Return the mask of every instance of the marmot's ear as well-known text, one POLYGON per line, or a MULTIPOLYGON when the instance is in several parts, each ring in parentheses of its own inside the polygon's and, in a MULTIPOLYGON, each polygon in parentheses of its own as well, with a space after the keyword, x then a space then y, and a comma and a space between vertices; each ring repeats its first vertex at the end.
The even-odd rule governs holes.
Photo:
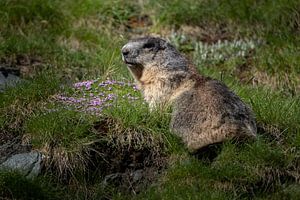
POLYGON ((157 51, 163 50, 167 47, 166 46, 165 42, 161 41, 155 43, 154 52, 159 52, 157 51))
POLYGON ((166 49, 167 47, 167 42, 163 40, 161 40, 159 45, 159 49, 162 50, 166 49))

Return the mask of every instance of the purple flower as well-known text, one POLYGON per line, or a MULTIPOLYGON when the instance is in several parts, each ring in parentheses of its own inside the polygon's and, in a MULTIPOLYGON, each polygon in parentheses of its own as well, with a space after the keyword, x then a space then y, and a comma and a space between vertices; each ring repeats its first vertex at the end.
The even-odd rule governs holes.
POLYGON ((90 90, 92 85, 95 81, 96 80, 90 80, 88 81, 78 82, 74 84, 74 87, 77 89, 81 89, 79 88, 85 87, 85 89, 90 90))
POLYGON ((139 90, 137 86, 138 85, 133 85, 133 89, 136 91, 139 90))
POLYGON ((103 100, 105 101, 114 100, 117 96, 114 94, 108 94, 108 96, 103 100))
POLYGON ((114 80, 110 80, 108 79, 104 82, 110 85, 116 84, 118 82, 114 80))
POLYGON ((90 85, 86 86, 85 90, 86 89, 87 90, 91 90, 91 86, 90 85))
POLYGON ((63 101, 67 99, 67 98, 61 95, 56 95, 55 98, 59 100, 62 100, 63 101))
POLYGON ((94 106, 98 106, 102 104, 103 103, 101 99, 99 98, 94 98, 94 99, 90 101, 89 105, 94 106))
POLYGON ((75 109, 82 112, 88 112, 92 114, 101 114, 102 110, 107 107, 114 106, 113 100, 118 98, 117 94, 107 92, 110 91, 114 91, 114 85, 118 86, 117 88, 121 90, 124 88, 127 91, 128 87, 132 88, 133 94, 129 93, 122 96, 123 99, 131 102, 140 98, 135 96, 135 91, 138 90, 137 85, 127 82, 121 81, 117 81, 108 79, 100 83, 99 84, 99 80, 91 80, 79 82, 74 84, 75 92, 73 96, 56 95, 55 98, 57 101, 61 102, 69 109, 75 109))

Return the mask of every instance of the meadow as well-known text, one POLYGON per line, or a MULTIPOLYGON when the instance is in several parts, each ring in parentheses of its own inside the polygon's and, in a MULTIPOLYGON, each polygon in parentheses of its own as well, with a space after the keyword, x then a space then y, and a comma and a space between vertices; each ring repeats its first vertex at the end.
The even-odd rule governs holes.
POLYGON ((119 0, 2 0, 0 4, 0 68, 16 71, 23 80, 14 87, 7 87, 0 95, 0 146, 16 137, 44 154, 45 158, 42 174, 30 180, 17 172, 0 171, 0 198, 7 199, 299 199, 300 191, 300 2, 296 0, 255 1, 251 0, 185 0, 168 0, 164 1, 152 0, 125 1, 119 0), (258 127, 257 140, 241 142, 230 140, 218 145, 213 145, 196 155, 189 154, 180 140, 169 131, 170 111, 149 111, 147 106, 121 58, 120 49, 129 39, 147 35, 159 36, 168 40, 192 61, 201 73, 224 82, 254 110, 258 127))

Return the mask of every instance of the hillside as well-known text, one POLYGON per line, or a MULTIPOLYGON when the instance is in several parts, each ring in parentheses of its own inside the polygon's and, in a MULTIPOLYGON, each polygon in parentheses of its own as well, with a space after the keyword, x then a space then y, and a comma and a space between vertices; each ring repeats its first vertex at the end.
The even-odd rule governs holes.
POLYGON ((300 191, 300 2, 296 0, 255 1, 245 0, 162 1, 154 0, 125 1, 119 0, 2 0, 0 4, 0 164, 11 155, 33 151, 41 153, 43 162, 38 177, 26 178, 22 173, 0 170, 0 198, 7 199, 299 199, 300 191), (125 65, 122 61, 120 49, 129 39, 146 35, 162 36, 173 44, 195 64, 200 73, 222 81, 240 96, 254 111, 258 127, 258 140, 241 142, 232 140, 216 145, 212 145, 195 155, 189 154, 180 140, 169 131, 170 112, 150 112, 125 65))

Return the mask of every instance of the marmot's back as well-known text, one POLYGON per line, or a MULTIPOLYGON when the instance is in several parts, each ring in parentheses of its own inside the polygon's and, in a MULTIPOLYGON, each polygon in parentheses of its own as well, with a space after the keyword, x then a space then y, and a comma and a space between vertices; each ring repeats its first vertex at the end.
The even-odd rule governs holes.
POLYGON ((218 81, 210 79, 207 79, 206 81, 199 84, 195 83, 195 86, 189 90, 184 92, 174 101, 173 114, 171 125, 172 130, 181 137, 186 144, 189 150, 193 152, 201 148, 210 144, 220 142, 233 137, 241 137, 248 136, 252 137, 256 135, 256 127, 253 115, 250 109, 241 101, 239 97, 229 90, 225 85, 218 81))
POLYGON ((216 80, 211 79, 198 74, 196 69, 190 65, 188 60, 183 56, 171 45, 164 40, 152 37, 145 37, 136 39, 129 42, 122 48, 122 57, 143 93, 145 99, 149 104, 150 108, 168 104, 172 105, 173 109, 171 125, 172 130, 182 138, 190 151, 195 151, 207 145, 223 141, 228 138, 246 136, 256 136, 256 127, 254 118, 250 109, 241 101, 239 97, 232 92, 223 84, 216 80))

